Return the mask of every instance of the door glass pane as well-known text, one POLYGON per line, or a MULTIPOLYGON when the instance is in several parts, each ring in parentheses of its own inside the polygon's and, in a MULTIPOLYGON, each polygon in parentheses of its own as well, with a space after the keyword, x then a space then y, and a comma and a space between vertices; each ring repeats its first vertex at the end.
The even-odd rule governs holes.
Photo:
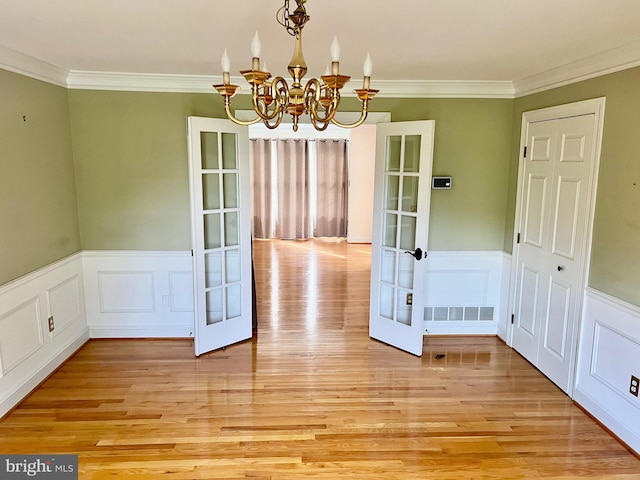
POLYGON ((217 289, 206 292, 206 324, 209 325, 221 322, 223 320, 222 297, 222 289, 217 289))
POLYGON ((384 237, 383 242, 383 246, 390 247, 396 247, 397 229, 397 223, 398 215, 394 214, 384 214, 384 220, 383 233, 384 237))
POLYGON ((207 249, 220 248, 222 245, 222 241, 220 219, 220 213, 214 213, 212 214, 204 214, 204 248, 207 249))
POLYGON ((415 247, 416 223, 416 218, 408 216, 402 216, 401 219, 400 246, 401 249, 414 251, 415 247))
POLYGON ((399 181, 400 177, 397 175, 387 175, 386 200, 386 210, 398 210, 399 188, 399 181))
POLYGON ((222 133, 222 155, 223 159, 222 161, 223 165, 222 168, 227 169, 237 169, 237 135, 232 133, 222 133))
POLYGON ((238 208, 238 175, 235 173, 225 173, 223 176, 224 204, 225 208, 238 208))
POLYGON ((397 300, 398 304, 397 313, 397 321, 406 325, 411 325, 412 308, 411 305, 407 305, 407 296, 410 292, 402 290, 398 290, 398 296, 397 300))
POLYGON ((409 212, 413 213, 417 212, 418 192, 418 182, 419 178, 416 176, 406 176, 403 178, 402 201, 402 212, 409 212))
POLYGON ((394 301, 394 288, 386 285, 380 285, 379 315, 389 319, 393 319, 394 301))
POLYGON ((220 250, 215 252, 205 254, 205 287, 207 288, 216 287, 222 285, 222 264, 220 250))
POLYGON ((233 250, 228 250, 225 252, 226 280, 227 283, 239 282, 241 279, 241 263, 240 252, 237 248, 233 250))
POLYGON ((202 177, 203 201, 203 210, 209 210, 220 209, 220 195, 219 174, 204 174, 202 177))
POLYGON ((420 149, 421 135, 409 135, 404 138, 405 140, 404 169, 402 171, 407 172, 415 173, 419 172, 420 149))
POLYGON ((201 146, 202 168, 205 169, 219 169, 218 152, 218 134, 213 132, 201 132, 201 146))
POLYGON ((239 245, 238 216, 238 212, 229 212, 224 214, 225 228, 224 239, 225 237, 225 246, 230 246, 239 245))
POLYGON ((412 289, 413 287, 414 270, 414 266, 416 261, 414 257, 410 255, 406 254, 402 254, 399 260, 398 285, 405 288, 412 289))
POLYGON ((387 162, 385 172, 400 172, 402 136, 388 136, 388 146, 387 144, 388 151, 387 162))
POLYGON ((235 318, 241 316, 241 285, 234 285, 226 288, 227 312, 227 319, 235 318))
POLYGON ((385 250, 383 249, 381 253, 381 271, 380 276, 382 282, 393 284, 395 283, 396 257, 396 252, 391 250, 385 250))

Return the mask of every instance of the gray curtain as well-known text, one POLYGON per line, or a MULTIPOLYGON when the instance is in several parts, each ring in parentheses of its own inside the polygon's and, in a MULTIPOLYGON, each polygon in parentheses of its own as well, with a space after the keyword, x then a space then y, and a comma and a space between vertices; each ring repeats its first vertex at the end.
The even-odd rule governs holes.
POLYGON ((348 189, 348 153, 346 140, 321 140, 316 142, 317 156, 317 202, 314 237, 347 237, 348 189))
POLYGON ((278 182, 278 215, 276 221, 276 237, 283 239, 306 239, 312 237, 312 226, 310 204, 308 140, 289 140, 277 139, 276 143, 278 182))
POLYGON ((253 235, 257 238, 273 238, 275 234, 274 228, 275 224, 272 211, 272 168, 271 141, 267 139, 253 139, 250 144, 250 156, 252 165, 252 206, 253 220, 252 225, 253 235))

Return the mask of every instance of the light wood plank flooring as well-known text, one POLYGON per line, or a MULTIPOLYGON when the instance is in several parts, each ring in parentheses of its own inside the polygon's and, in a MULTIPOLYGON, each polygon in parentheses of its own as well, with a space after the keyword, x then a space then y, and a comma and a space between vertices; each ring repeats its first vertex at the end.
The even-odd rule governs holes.
POLYGON ((254 243, 260 324, 254 339, 195 359, 191 340, 92 340, 0 423, 0 453, 79 453, 81 479, 366 479, 472 479, 569 478, 640 479, 640 462, 519 355, 492 337, 456 338, 426 337, 423 358, 417 358, 367 338, 370 247, 330 241, 290 242, 258 241, 254 243))

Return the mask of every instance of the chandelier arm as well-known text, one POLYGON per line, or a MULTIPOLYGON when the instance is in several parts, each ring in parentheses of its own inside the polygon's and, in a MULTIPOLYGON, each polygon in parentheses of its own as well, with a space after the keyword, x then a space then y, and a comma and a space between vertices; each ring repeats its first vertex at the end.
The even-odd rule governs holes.
POLYGON ((305 106, 315 126, 316 122, 322 124, 326 124, 330 123, 334 116, 340 100, 339 92, 322 85, 317 79, 310 79, 305 88, 305 106), (331 92, 331 95, 324 98, 322 96, 323 89, 327 92, 331 92), (319 106, 323 109, 326 115, 320 116, 321 110, 319 106))
POLYGON ((327 129, 331 122, 330 121, 324 122, 319 122, 312 116, 310 116, 311 122, 316 130, 321 131, 323 131, 327 129))
POLYGON ((259 116, 252 120, 245 121, 239 119, 235 117, 231 111, 230 104, 230 98, 225 96, 225 111, 229 119, 234 123, 243 126, 249 126, 258 123, 261 119, 259 116))
POLYGON ((271 84, 270 88, 271 92, 264 90, 262 95, 260 95, 257 86, 253 86, 252 91, 252 101, 254 109, 261 119, 265 122, 270 121, 282 115, 286 104, 283 100, 287 98, 288 92, 288 88, 285 80, 281 77, 276 77, 271 84), (269 95, 269 101, 266 100, 269 95))
POLYGON ((339 127, 344 128, 354 128, 359 126, 364 123, 367 117, 368 113, 368 103, 369 103, 368 99, 362 100, 362 110, 360 118, 355 122, 351 124, 345 124, 338 121, 334 119, 331 120, 331 122, 339 127))
POLYGON ((280 109, 282 110, 279 110, 279 113, 274 124, 270 124, 269 121, 265 120, 263 122, 265 126, 269 129, 273 129, 277 128, 280 124, 284 116, 284 110, 280 109))
POLYGON ((326 104, 324 104, 321 102, 314 103, 310 105, 309 112, 311 116, 316 118, 319 122, 323 123, 327 123, 332 121, 337 111, 338 106, 340 101, 340 96, 335 94, 328 98, 326 104), (320 114, 320 110, 319 105, 325 113, 322 117, 320 114))

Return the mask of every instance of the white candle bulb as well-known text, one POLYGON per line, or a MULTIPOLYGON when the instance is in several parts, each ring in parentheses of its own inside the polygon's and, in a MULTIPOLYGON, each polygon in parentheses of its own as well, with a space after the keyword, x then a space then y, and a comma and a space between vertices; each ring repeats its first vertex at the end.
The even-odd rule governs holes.
POLYGON ((338 42, 337 37, 334 37, 333 42, 332 42, 330 51, 331 53, 331 57, 333 62, 337 62, 339 61, 340 53, 340 46, 338 42))
POLYGON ((368 53, 363 66, 364 76, 369 77, 371 77, 372 71, 372 61, 370 56, 369 53, 368 53))
POLYGON ((252 57, 256 58, 260 58, 261 48, 261 43, 258 34, 257 30, 252 41, 251 46, 252 57))
POLYGON ((225 49, 222 57, 221 62, 222 71, 227 73, 230 72, 230 59, 226 49, 225 49))

